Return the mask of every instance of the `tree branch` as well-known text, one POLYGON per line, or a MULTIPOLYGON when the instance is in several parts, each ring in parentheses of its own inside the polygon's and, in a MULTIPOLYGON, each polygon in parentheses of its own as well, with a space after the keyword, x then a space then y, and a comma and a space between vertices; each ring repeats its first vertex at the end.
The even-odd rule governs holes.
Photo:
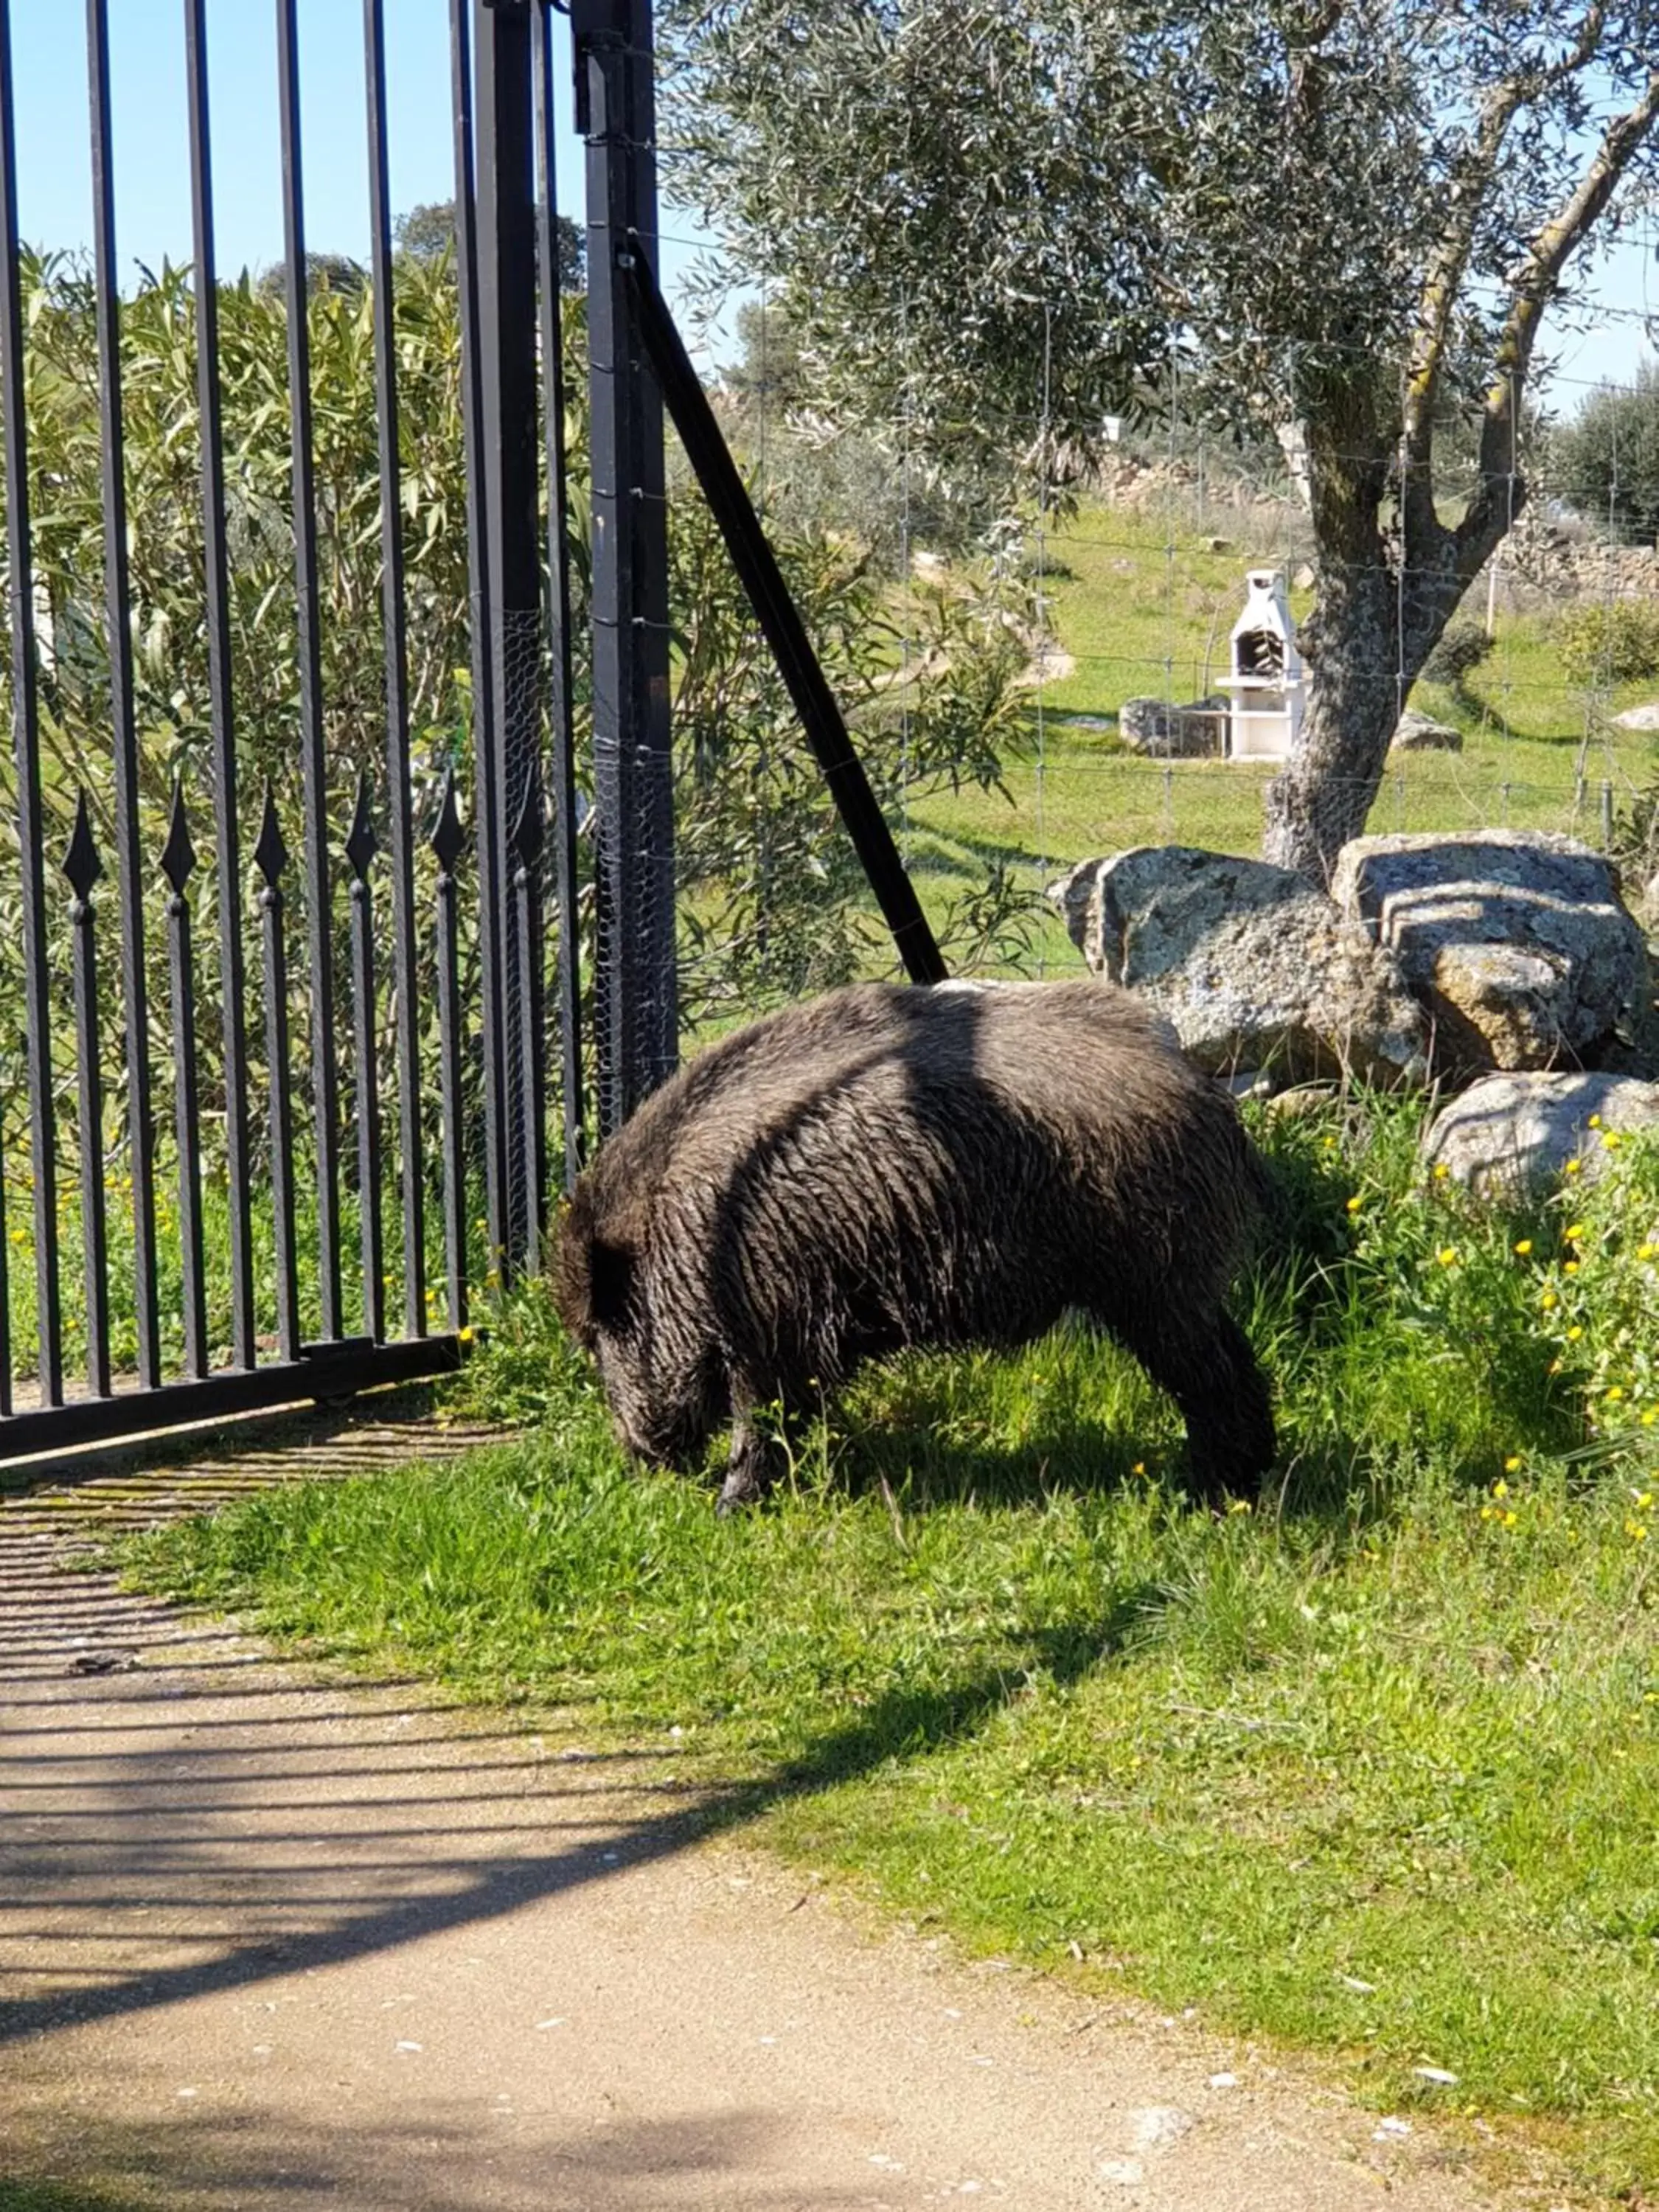
POLYGON ((1459 570, 1472 577, 1509 520, 1503 488, 1514 485, 1513 454, 1521 397, 1544 313, 1558 289, 1566 263, 1603 214, 1631 163, 1659 121, 1659 75, 1656 70, 1638 104, 1608 125, 1595 155, 1559 213, 1540 229, 1514 283, 1510 310, 1498 344, 1484 412, 1480 459, 1480 489, 1455 533, 1459 570))
POLYGON ((1408 534, 1428 532, 1434 520, 1431 465, 1434 414, 1452 316, 1462 282, 1482 202, 1500 157, 1508 130, 1518 110, 1545 90, 1583 70, 1594 58, 1606 24, 1606 0, 1590 0, 1571 46, 1553 64, 1506 78, 1491 89, 1482 110, 1472 144, 1451 181, 1451 208, 1425 276, 1419 326, 1407 372, 1402 425, 1402 514, 1408 534))

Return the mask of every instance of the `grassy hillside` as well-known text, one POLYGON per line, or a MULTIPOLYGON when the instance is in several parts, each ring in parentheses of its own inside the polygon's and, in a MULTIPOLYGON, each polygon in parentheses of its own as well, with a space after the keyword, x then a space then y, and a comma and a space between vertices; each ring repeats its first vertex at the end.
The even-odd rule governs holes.
MULTIPOLYGON (((1006 795, 968 791, 919 805, 908 823, 912 862, 939 887, 981 872, 987 858, 1006 859, 1034 888, 1084 857, 1137 844, 1177 842, 1248 854, 1260 850, 1264 766, 1205 762, 1150 763, 1123 748, 1115 734, 1117 709, 1131 696, 1196 698, 1227 668, 1227 635, 1243 603, 1244 570, 1258 564, 1294 569, 1304 554, 1280 507, 1221 513, 1212 530, 1138 510, 1088 507, 1052 539, 1044 588, 1062 669, 1035 691, 1033 740, 1027 757, 1008 763, 1006 795)), ((1499 612, 1493 653, 1460 690, 1421 683, 1411 702, 1464 733, 1463 751, 1397 757, 1372 814, 1373 830, 1437 830, 1505 825, 1566 831, 1600 842, 1600 784, 1611 781, 1618 804, 1659 770, 1655 737, 1612 729, 1610 716, 1659 693, 1659 680, 1592 694, 1564 673, 1553 639, 1554 611, 1499 612)), ((1057 957, 1071 957, 1057 927, 1044 939, 1057 957)), ((1305 616, 1310 594, 1292 592, 1292 611, 1305 616)))

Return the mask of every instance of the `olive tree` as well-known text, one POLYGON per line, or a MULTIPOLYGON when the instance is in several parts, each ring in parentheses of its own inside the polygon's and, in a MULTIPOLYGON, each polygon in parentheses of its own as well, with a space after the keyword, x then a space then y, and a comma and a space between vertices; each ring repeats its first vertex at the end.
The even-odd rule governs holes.
POLYGON ((1659 369, 1644 361, 1630 386, 1601 385, 1586 396, 1575 418, 1558 434, 1556 447, 1562 490, 1586 518, 1626 542, 1653 544, 1659 536, 1659 369))
POLYGON ((1296 752, 1267 790, 1267 854, 1319 878, 1370 811, 1400 705, 1466 591, 1528 498, 1522 409, 1548 311, 1569 312, 1588 264, 1651 186, 1659 93, 1658 0, 665 0, 665 109, 678 185, 747 272, 777 287, 820 408, 893 424, 941 456, 991 440, 1015 464, 1049 472, 1060 449, 1087 453, 1109 413, 1179 409, 1188 420, 1293 439, 1304 453, 1316 548, 1317 603, 1304 635, 1315 684, 1296 752))

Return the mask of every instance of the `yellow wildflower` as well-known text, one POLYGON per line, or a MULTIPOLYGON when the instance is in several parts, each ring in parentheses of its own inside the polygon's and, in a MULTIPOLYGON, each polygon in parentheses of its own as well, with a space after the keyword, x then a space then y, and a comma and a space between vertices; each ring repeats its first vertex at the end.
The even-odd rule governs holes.
POLYGON ((1346 1202, 1346 1211, 1351 1214, 1356 1213, 1362 1207, 1363 1200, 1361 1195, 1356 1194, 1350 1197, 1346 1202))
POLYGON ((1583 1338, 1583 1331, 1581 1325, 1574 1324, 1566 1330, 1567 1341, 1575 1342, 1583 1338))
POLYGON ((1601 1126, 1601 1118, 1599 1113, 1594 1113, 1589 1117, 1588 1127, 1593 1129, 1599 1129, 1601 1126))
POLYGON ((1517 1473, 1522 1468, 1522 1462, 1520 1455, 1512 1455, 1504 1461, 1505 1473, 1517 1473))
POLYGON ((1564 1264, 1563 1273, 1569 1275, 1577 1275, 1581 1270, 1581 1263, 1576 1260, 1570 1260, 1564 1264))
POLYGON ((1446 1162, 1437 1163, 1433 1171, 1434 1180, 1440 1181, 1447 1179, 1449 1175, 1449 1169, 1446 1162))
POLYGON ((1581 1171, 1582 1161, 1576 1157, 1569 1159, 1565 1163, 1563 1172, 1568 1175, 1576 1175, 1581 1171))
POLYGON ((1526 1257, 1530 1255, 1533 1250, 1533 1241, 1529 1238, 1524 1238, 1516 1242, 1513 1249, 1517 1256, 1526 1257))
POLYGON ((1605 1395, 1608 1402, 1621 1401, 1625 1396, 1625 1391, 1622 1386, 1615 1384, 1607 1389, 1605 1395))
POLYGON ((1581 1241, 1585 1232, 1583 1223, 1575 1223, 1567 1226, 1563 1232, 1564 1239, 1570 1243, 1581 1241))
POLYGON ((1542 1308, 1547 1311, 1553 1309, 1559 1303, 1558 1296, 1554 1291, 1547 1290, 1541 1294, 1540 1302, 1542 1308))
POLYGON ((1492 1493, 1494 1498, 1505 1498, 1510 1494, 1508 1483, 1500 1478, 1492 1485, 1492 1493))
POLYGON ((1440 1249, 1436 1255, 1441 1266, 1449 1267, 1457 1263, 1458 1255, 1456 1249, 1448 1246, 1440 1249))

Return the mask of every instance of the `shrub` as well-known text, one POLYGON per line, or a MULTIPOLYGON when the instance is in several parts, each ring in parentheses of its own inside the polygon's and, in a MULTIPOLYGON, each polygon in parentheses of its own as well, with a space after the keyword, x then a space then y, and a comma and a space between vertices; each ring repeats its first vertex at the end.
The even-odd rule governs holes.
POLYGON ((1562 616, 1556 635, 1563 668, 1575 680, 1587 684, 1612 684, 1659 676, 1659 607, 1643 600, 1620 599, 1604 604, 1580 605, 1562 616))
POLYGON ((1426 659, 1421 674, 1429 681, 1456 689, 1492 652, 1494 641, 1481 626, 1471 622, 1456 622, 1449 626, 1426 659))

